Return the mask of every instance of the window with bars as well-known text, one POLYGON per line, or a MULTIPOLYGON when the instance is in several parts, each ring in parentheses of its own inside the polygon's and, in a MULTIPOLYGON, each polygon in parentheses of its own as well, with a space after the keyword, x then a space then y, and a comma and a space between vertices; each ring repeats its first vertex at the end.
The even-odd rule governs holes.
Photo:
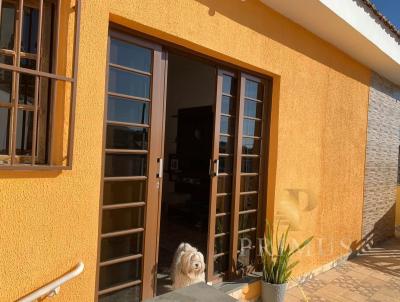
POLYGON ((61 13, 66 1, 56 0, 1 0, 0 21, 0 168, 65 167, 71 167, 73 127, 73 115, 75 103, 76 73, 76 54, 77 44, 76 29, 79 25, 79 1, 75 3, 76 12, 72 20, 61 13), (70 70, 61 64, 69 54, 73 56, 73 65, 70 70), (68 28, 68 22, 75 22, 74 32, 63 31, 63 35, 60 35, 61 29, 68 28), (75 36, 74 45, 69 46, 66 41, 71 34, 75 36), (67 133, 65 138, 61 133, 67 133), (65 47, 60 47, 64 43, 65 47))

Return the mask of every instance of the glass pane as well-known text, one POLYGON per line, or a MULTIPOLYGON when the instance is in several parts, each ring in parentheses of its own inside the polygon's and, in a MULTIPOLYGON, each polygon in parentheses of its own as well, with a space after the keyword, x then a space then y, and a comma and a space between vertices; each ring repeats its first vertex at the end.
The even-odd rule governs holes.
POLYGON ((33 8, 24 6, 23 19, 22 29, 21 50, 23 52, 32 53, 36 53, 37 51, 38 24, 38 20, 39 14, 38 9, 33 8))
POLYGON ((137 207, 133 208, 126 208, 111 210, 104 210, 102 220, 103 220, 102 227, 102 233, 106 233, 118 231, 143 227, 143 223, 144 217, 143 218, 144 211, 144 207, 137 207))
POLYGON ((237 260, 239 264, 239 266, 244 267, 246 267, 250 265, 251 265, 253 268, 256 263, 254 259, 255 259, 256 255, 255 250, 254 248, 251 249, 245 248, 243 252, 239 254, 238 253, 238 258, 237 260))
POLYGON ((243 138, 242 141, 242 153, 245 154, 256 154, 254 155, 260 154, 260 141, 259 139, 247 138, 243 138))
POLYGON ((245 96, 245 97, 249 97, 255 99, 262 100, 263 98, 263 93, 262 84, 246 79, 245 96))
POLYGON ((259 171, 259 158, 250 158, 242 157, 241 164, 241 172, 244 173, 258 173, 259 171))
POLYGON ((239 230, 243 230, 247 229, 254 228, 256 227, 257 219, 257 214, 256 212, 254 213, 239 214, 239 230))
POLYGON ((221 254, 219 253, 229 252, 229 247, 230 237, 228 236, 221 236, 223 237, 219 237, 215 238, 215 242, 214 251, 215 254, 221 254))
POLYGON ((240 197, 240 211, 242 211, 256 209, 258 208, 258 194, 253 194, 249 195, 244 195, 240 197))
POLYGON ((241 238, 246 238, 251 240, 252 242, 253 247, 255 244, 256 236, 256 232, 255 230, 253 231, 241 233, 238 236, 239 240, 241 238))
POLYGON ((234 99, 230 97, 226 96, 222 96, 221 111, 221 113, 233 115, 235 115, 235 106, 234 99))
POLYGON ((34 114, 32 111, 18 110, 17 119, 16 154, 19 155, 31 155, 32 150, 32 146, 33 124, 34 114))
POLYGON ((31 69, 36 69, 36 60, 28 59, 21 59, 20 64, 21 62, 21 67, 31 69))
POLYGON ((216 213, 226 213, 231 211, 231 196, 229 195, 227 196, 221 196, 217 197, 216 213))
MULTIPOLYGON (((37 145, 37 150, 36 163, 44 164, 48 163, 48 153, 47 155, 48 140, 50 133, 50 123, 49 119, 51 108, 50 109, 51 95, 51 86, 56 85, 57 81, 51 80, 44 77, 41 77, 39 81, 39 90, 40 96, 38 105, 40 106, 38 113, 37 130, 38 130, 36 143, 37 145)), ((58 108, 61 109, 61 107, 58 108)))
POLYGON ((238 248, 239 252, 242 245, 243 243, 243 247, 253 247, 257 245, 258 243, 256 240, 256 232, 255 230, 253 231, 241 233, 238 236, 238 248))
POLYGON ((234 138, 232 137, 224 136, 220 136, 219 152, 222 153, 228 154, 232 154, 234 149, 233 150, 234 144, 234 138))
POLYGON ((234 96, 235 94, 236 96, 236 79, 231 77, 232 76, 224 75, 223 76, 223 93, 229 94, 234 96))
POLYGON ((13 49, 14 47, 15 22, 16 11, 15 4, 3 1, 2 2, 1 16, 0 35, 0 48, 5 49, 13 49))
POLYGON ((107 120, 114 121, 131 123, 148 124, 149 118, 149 104, 144 102, 128 100, 122 98, 112 97, 110 96, 108 100, 108 105, 107 120))
POLYGON ((217 193, 231 193, 232 189, 232 177, 230 176, 218 176, 218 182, 217 193))
POLYGON ((30 75, 21 73, 20 76, 19 97, 19 102, 20 104, 33 105, 34 103, 35 89, 35 76, 30 75))
MULTIPOLYGON (((11 102, 12 81, 12 72, 1 69, 0 70, 0 102, 7 102, 5 103, 11 102)), ((0 58, 0 62, 6 64, 13 64, 13 62, 12 58, 7 56, 8 57, 1 56, 0 58)))
POLYGON ((231 156, 227 157, 220 157, 219 160, 219 173, 232 173, 233 167, 233 160, 231 156))
POLYGON ((136 255, 142 253, 143 235, 142 233, 129 234, 131 235, 115 237, 106 238, 102 239, 101 244, 101 261, 106 261, 112 259, 119 258, 127 256, 136 255))
POLYGON ((140 302, 141 300, 141 287, 142 286, 138 285, 136 286, 127 288, 107 294, 99 296, 99 302, 140 302))
POLYGON ((144 180, 142 181, 108 181, 104 183, 103 203, 104 205, 117 204, 129 203, 136 202, 145 202, 146 186, 146 181, 144 180))
POLYGON ((249 100, 245 99, 244 108, 244 116, 252 117, 257 118, 262 118, 262 103, 249 100))
POLYGON ((145 48, 119 40, 111 39, 110 54, 110 63, 112 63, 128 67, 142 71, 149 72, 151 71, 152 51, 149 49, 145 48))
POLYGON ((9 152, 9 125, 10 113, 8 109, 4 108, 0 108, 0 154, 8 154, 9 152))
POLYGON ((243 135, 254 136, 258 137, 261 136, 261 122, 259 121, 248 119, 244 118, 243 123, 243 135))
POLYGON ((230 219, 231 219, 230 215, 225 215, 227 216, 216 217, 215 232, 215 234, 226 233, 230 231, 230 219))
POLYGON ((220 131, 220 133, 227 134, 233 134, 234 132, 235 124, 234 126, 235 119, 225 116, 221 116, 220 131))
POLYGON ((99 289, 102 290, 114 286, 138 280, 140 280, 141 276, 141 259, 132 261, 119 263, 113 265, 105 266, 100 268, 100 280, 99 289))
POLYGON ((139 97, 148 98, 150 97, 150 77, 145 75, 125 71, 111 67, 110 66, 109 77, 109 91, 122 94, 139 97))
POLYGON ((107 125, 107 131, 106 148, 113 149, 123 149, 142 150, 146 150, 148 145, 148 128, 133 127, 117 126, 107 125))
POLYGON ((258 176, 241 176, 241 192, 256 191, 258 190, 258 176))
POLYGON ((105 177, 120 176, 142 176, 147 174, 147 159, 146 155, 128 154, 106 154, 105 171, 105 177))
POLYGON ((221 256, 215 259, 214 262, 214 274, 219 274, 227 271, 228 270, 229 262, 229 254, 227 255, 221 256))

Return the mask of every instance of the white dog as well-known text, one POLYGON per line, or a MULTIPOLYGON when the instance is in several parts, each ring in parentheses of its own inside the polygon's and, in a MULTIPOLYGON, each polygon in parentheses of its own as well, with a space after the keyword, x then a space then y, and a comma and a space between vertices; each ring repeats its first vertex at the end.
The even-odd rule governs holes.
POLYGON ((203 254, 189 244, 187 243, 181 243, 177 249, 174 256, 173 262, 171 268, 171 277, 173 284, 173 289, 181 288, 200 282, 205 282, 205 267, 204 258, 203 254))

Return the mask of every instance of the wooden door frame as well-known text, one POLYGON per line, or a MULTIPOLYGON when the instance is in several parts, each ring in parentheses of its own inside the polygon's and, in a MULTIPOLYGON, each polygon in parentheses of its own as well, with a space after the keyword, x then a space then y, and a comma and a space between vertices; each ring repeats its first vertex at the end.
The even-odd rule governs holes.
MULTIPOLYGON (((236 79, 237 87, 236 86, 235 134, 233 156, 232 183, 231 199, 230 226, 229 266, 227 276, 232 279, 237 277, 238 259, 237 249, 239 236, 239 219, 240 215, 241 181, 242 174, 241 170, 242 154, 243 124, 244 119, 245 89, 246 81, 249 80, 259 83, 263 85, 262 104, 261 131, 260 135, 259 168, 257 174, 258 179, 257 196, 256 231, 255 253, 257 250, 257 238, 262 237, 265 225, 266 213, 266 197, 267 185, 268 179, 263 180, 267 175, 268 168, 269 144, 270 114, 272 91, 272 81, 264 77, 255 76, 239 69, 232 71, 227 70, 224 65, 217 68, 218 79, 217 79, 215 109, 213 146, 211 170, 215 172, 215 166, 219 157, 220 126, 221 116, 222 88, 223 76, 226 75, 236 79)), ((217 199, 218 176, 212 176, 211 180, 210 201, 209 230, 207 264, 208 271, 207 276, 208 281, 217 282, 224 280, 226 276, 214 275, 214 260, 215 230, 217 199)))
MULTIPOLYGON (((161 45, 134 36, 128 33, 125 33, 110 27, 107 40, 107 53, 105 95, 103 125, 102 158, 99 217, 97 266, 95 293, 95 301, 98 301, 99 296, 100 259, 101 253, 103 198, 104 194, 106 143, 107 115, 108 107, 108 95, 110 40, 114 38, 149 49, 153 50, 151 81, 149 118, 150 124, 148 136, 146 203, 144 207, 144 214, 143 232, 141 273, 142 271, 141 286, 141 300, 153 297, 155 292, 155 284, 157 268, 156 264, 158 255, 158 235, 154 236, 159 230, 159 217, 156 223, 150 218, 159 216, 162 181, 158 172, 162 163, 159 159, 163 158, 164 127, 165 107, 166 63, 167 58, 161 45), (154 109, 156 105, 161 106, 160 109, 154 109), (152 187, 159 190, 152 189, 152 187)), ((121 286, 116 286, 112 289, 119 287, 126 288, 121 286)))
POLYGON ((222 75, 221 71, 217 68, 215 103, 214 104, 214 128, 212 142, 212 149, 210 167, 210 187, 209 210, 208 236, 207 245, 207 253, 206 257, 207 261, 206 266, 207 268, 206 273, 207 277, 207 281, 214 281, 214 256, 215 234, 216 211, 217 199, 217 194, 218 176, 211 175, 215 172, 215 166, 218 165, 219 153, 220 122, 220 118, 221 98, 217 97, 222 93, 222 75))
MULTIPOLYGON (((269 135, 271 119, 272 89, 273 79, 268 75, 248 70, 189 49, 115 24, 110 24, 108 39, 112 36, 120 37, 129 42, 153 49, 159 60, 159 65, 153 67, 153 81, 156 76, 159 84, 155 90, 163 110, 159 111, 156 122, 159 127, 154 127, 153 121, 156 116, 151 116, 151 127, 149 137, 149 146, 153 143, 156 148, 149 148, 149 158, 164 158, 164 147, 165 135, 168 62, 168 53, 175 53, 202 61, 216 69, 217 81, 215 96, 214 121, 212 161, 219 150, 219 135, 220 115, 217 115, 217 106, 221 104, 221 99, 218 103, 218 94, 222 88, 219 84, 220 70, 233 75, 237 80, 237 97, 239 106, 236 107, 237 115, 234 149, 234 166, 235 176, 239 181, 233 181, 232 196, 232 207, 230 244, 229 277, 232 278, 236 276, 237 253, 232 253, 237 245, 238 235, 240 191, 240 181, 241 157, 236 152, 241 153, 241 136, 239 132, 243 126, 243 108, 242 95, 243 91, 241 82, 243 73, 248 77, 252 77, 264 83, 264 100, 262 124, 262 140, 260 164, 260 171, 266 171, 259 174, 259 189, 257 227, 257 234, 261 236, 267 210, 266 201, 268 180, 261 177, 268 177, 269 135), (156 140, 161 134, 161 139, 156 140), (237 198, 239 202, 234 202, 237 198)), ((147 201, 151 198, 156 202, 146 204, 144 227, 142 273, 142 299, 152 298, 156 293, 157 269, 160 233, 162 185, 161 179, 158 192, 148 192, 147 201), (151 219, 147 219, 148 214, 152 217, 156 217, 156 223, 151 219)), ((223 281, 215 277, 213 269, 214 263, 215 217, 216 199, 216 184, 210 188, 210 207, 208 231, 209 237, 206 256, 208 269, 207 276, 208 281, 223 281)), ((106 97, 104 113, 101 190, 100 196, 98 254, 96 280, 96 302, 98 297, 101 232, 103 189, 104 178, 107 106, 109 47, 108 41, 106 76, 106 97)), ((159 163, 152 161, 148 166, 148 174, 157 172, 159 163)), ((216 182, 217 178, 212 176, 210 183, 216 182)), ((158 180, 148 178, 154 185, 158 180)))

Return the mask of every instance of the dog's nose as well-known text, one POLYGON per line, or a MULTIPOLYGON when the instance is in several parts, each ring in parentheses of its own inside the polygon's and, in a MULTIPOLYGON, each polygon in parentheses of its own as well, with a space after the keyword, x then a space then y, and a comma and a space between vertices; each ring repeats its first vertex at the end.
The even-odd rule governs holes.
POLYGON ((200 264, 195 264, 196 269, 199 265, 200 264))

